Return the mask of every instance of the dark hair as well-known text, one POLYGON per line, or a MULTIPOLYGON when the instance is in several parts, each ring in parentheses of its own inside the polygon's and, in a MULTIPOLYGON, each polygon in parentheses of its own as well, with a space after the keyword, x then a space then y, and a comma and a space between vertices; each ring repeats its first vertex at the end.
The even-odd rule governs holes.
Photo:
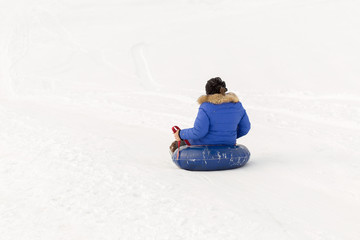
POLYGON ((220 77, 214 77, 216 78, 211 78, 211 79, 207 81, 207 83, 205 87, 206 93, 208 95, 213 94, 217 94, 221 93, 223 94, 227 91, 226 84, 220 77))

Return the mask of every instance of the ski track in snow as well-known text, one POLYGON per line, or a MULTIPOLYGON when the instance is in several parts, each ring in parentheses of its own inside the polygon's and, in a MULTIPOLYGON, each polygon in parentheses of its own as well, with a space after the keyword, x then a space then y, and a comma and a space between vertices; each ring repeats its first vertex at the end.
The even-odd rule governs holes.
MULTIPOLYGON (((164 40, 163 32, 155 27, 158 23, 167 26, 162 18, 167 11, 175 16, 168 22, 176 27, 189 21, 188 16, 195 22, 213 19, 213 14, 237 16, 238 4, 234 1, 198 1, 178 2, 175 6, 158 0, 146 6, 145 1, 102 4, 61 1, 41 2, 20 6, 10 15, 8 23, 13 25, 13 31, 0 32, 1 53, 0 84, 8 89, 0 97, 0 226, 1 239, 234 239, 327 239, 356 240, 360 238, 360 191, 359 164, 360 98, 353 94, 308 93, 295 89, 291 92, 280 92, 275 89, 264 91, 242 87, 243 83, 228 81, 228 87, 236 90, 250 117, 252 128, 250 134, 237 142, 247 145, 253 155, 245 167, 231 171, 209 172, 191 172, 179 170, 171 161, 167 148, 173 140, 170 128, 174 124, 184 127, 192 126, 198 107, 195 99, 202 93, 188 90, 193 83, 190 76, 179 88, 179 78, 165 78, 155 66, 153 54, 165 54, 153 44, 176 46, 185 40, 186 31, 180 27, 179 33, 164 40), (134 63, 134 73, 126 66, 116 65, 120 60, 105 51, 106 47, 117 49, 117 44, 127 46, 123 58, 134 63), (36 56, 46 56, 38 46, 55 46, 49 65, 37 58, 44 66, 36 64, 36 56), (133 12, 135 7, 149 21, 145 24, 127 13, 127 7, 133 12), (131 19, 134 30, 127 30, 123 18, 131 19), (103 71, 110 80, 93 77, 103 71), (90 39, 97 30, 103 34, 101 38, 90 39), (111 16, 113 8, 123 12, 111 16), (97 10, 110 13, 97 16, 97 10), (126 30, 134 34, 126 39, 126 30)), ((269 3, 244 1, 244 9, 252 10, 248 15, 260 8, 282 9, 295 8, 300 4, 277 1, 269 3)), ((321 8, 326 1, 308 2, 301 3, 302 8, 321 8)), ((174 63, 181 66, 192 59, 186 58, 174 63)), ((178 49, 172 49, 171 55, 182 56, 178 49)), ((166 59, 159 64, 169 64, 171 59, 166 59)), ((212 61, 204 59, 204 66, 212 61)), ((197 73, 190 69, 188 75, 197 73)))

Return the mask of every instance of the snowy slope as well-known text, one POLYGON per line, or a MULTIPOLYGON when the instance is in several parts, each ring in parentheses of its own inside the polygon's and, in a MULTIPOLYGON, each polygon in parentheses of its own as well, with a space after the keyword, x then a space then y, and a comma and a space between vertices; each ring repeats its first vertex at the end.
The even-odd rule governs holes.
POLYGON ((358 15, 359 3, 353 0, 309 0, 301 1, 269 0, 187 0, 120 0, 86 1, 50 0, 14 1, 0 0, 0 239, 234 239, 332 239, 351 240, 360 239, 360 104, 359 63, 360 19, 358 15), (252 125, 250 133, 237 141, 248 147, 252 154, 250 162, 244 168, 218 172, 191 172, 178 169, 171 161, 167 148, 173 139, 170 126, 191 127, 197 112, 196 98, 204 93, 204 83, 213 76, 221 76, 227 83, 229 90, 237 94, 248 112, 252 125))

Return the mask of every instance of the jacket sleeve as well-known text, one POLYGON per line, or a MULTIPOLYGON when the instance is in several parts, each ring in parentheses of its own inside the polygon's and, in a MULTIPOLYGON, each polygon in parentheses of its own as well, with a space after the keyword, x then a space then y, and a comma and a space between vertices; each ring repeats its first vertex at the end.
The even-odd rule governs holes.
POLYGON ((249 131, 251 127, 251 125, 247 114, 245 110, 244 113, 244 114, 238 125, 237 130, 237 138, 239 138, 247 134, 249 131))
POLYGON ((203 137, 208 133, 209 129, 210 121, 204 109, 200 108, 199 109, 198 114, 195 121, 194 126, 193 128, 184 129, 180 131, 180 138, 183 139, 199 139, 203 137))

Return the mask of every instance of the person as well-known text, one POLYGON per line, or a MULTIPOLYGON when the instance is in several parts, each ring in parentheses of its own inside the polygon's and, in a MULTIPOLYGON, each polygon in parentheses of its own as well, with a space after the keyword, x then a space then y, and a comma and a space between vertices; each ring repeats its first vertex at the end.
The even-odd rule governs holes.
POLYGON ((185 139, 189 141, 191 145, 235 145, 237 139, 245 135, 249 132, 251 125, 246 111, 236 95, 232 92, 227 93, 226 83, 218 76, 207 81, 205 88, 206 94, 198 98, 198 102, 200 105, 196 119, 193 127, 186 129, 176 131, 174 134, 175 141, 170 145, 170 151, 173 152, 178 148, 178 141, 181 141, 181 146, 185 145, 184 141, 185 139))

